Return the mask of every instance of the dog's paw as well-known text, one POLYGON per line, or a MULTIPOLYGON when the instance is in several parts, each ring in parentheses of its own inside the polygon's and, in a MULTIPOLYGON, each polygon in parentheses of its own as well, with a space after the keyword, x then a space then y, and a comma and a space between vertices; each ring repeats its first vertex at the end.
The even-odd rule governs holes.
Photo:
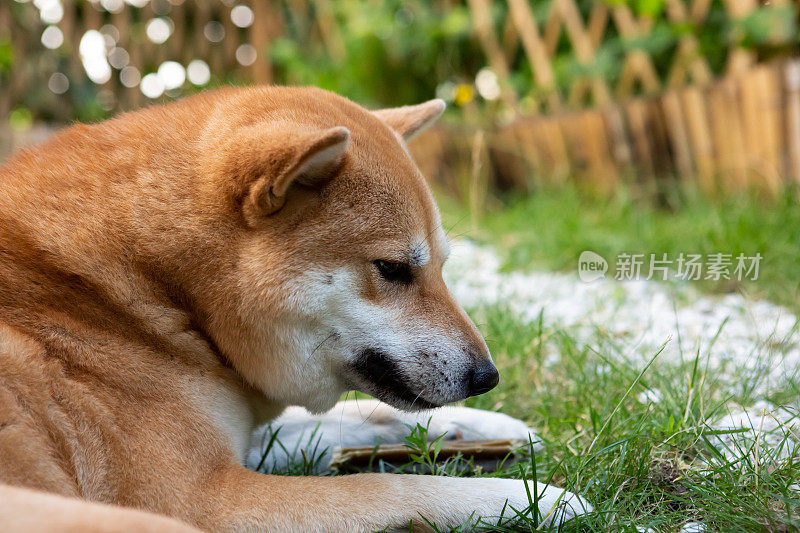
POLYGON ((520 514, 526 518, 547 526, 554 526, 591 511, 592 507, 588 501, 575 494, 554 486, 528 481, 526 486, 526 481, 514 479, 485 479, 488 483, 485 489, 485 504, 478 512, 483 523, 492 524, 512 522, 520 518, 520 514), (535 503, 536 509, 532 508, 531 502, 535 503))
POLYGON ((517 439, 526 441, 531 439, 536 449, 540 447, 540 440, 533 429, 528 426, 522 421, 502 413, 463 407, 446 407, 431 413, 429 435, 437 436, 444 433, 447 439, 477 440, 484 439, 517 439))
POLYGON ((456 501, 449 498, 444 499, 444 494, 452 494, 453 490, 442 490, 438 499, 439 518, 445 521, 439 525, 450 527, 462 527, 466 529, 487 528, 500 524, 505 525, 521 520, 526 520, 530 524, 547 527, 555 526, 591 511, 592 507, 588 501, 577 495, 559 488, 541 483, 527 482, 514 479, 482 478, 438 478, 448 480, 441 483, 451 489, 456 489, 458 496, 456 501))

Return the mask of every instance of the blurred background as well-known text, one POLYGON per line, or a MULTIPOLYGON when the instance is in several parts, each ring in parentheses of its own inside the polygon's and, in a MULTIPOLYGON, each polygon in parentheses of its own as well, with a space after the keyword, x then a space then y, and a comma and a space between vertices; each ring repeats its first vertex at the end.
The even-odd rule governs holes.
MULTIPOLYGON (((800 241, 800 42, 798 1, 792 0, 209 0, 0 0, 0 162, 22 147, 35 145, 74 121, 89 122, 225 84, 320 85, 372 108, 412 104, 439 96, 450 104, 441 122, 411 143, 413 155, 433 186, 454 251, 445 273, 449 285, 483 332, 503 377, 499 387, 467 404, 506 412, 536 426, 546 449, 523 470, 514 466, 502 475, 532 475, 590 496, 596 510, 584 524, 589 531, 800 531, 800 241), (690 255, 701 259, 697 277, 680 276, 690 255), (591 256, 592 280, 578 276, 585 251, 591 256), (743 277, 738 258, 751 259, 743 277), (632 257, 642 260, 636 272, 630 271, 632 257)), ((309 471, 305 454, 294 473, 309 471)))
POLYGON ((583 248, 612 256, 627 251, 680 253, 690 248, 709 253, 723 244, 732 253, 778 250, 770 260, 779 265, 744 284, 724 279, 698 280, 707 289, 721 293, 744 290, 795 307, 800 284, 793 268, 800 259, 800 229, 794 208, 800 175, 800 3, 793 0, 390 0, 1 0, 0 5, 0 161, 19 147, 37 144, 68 123, 98 121, 123 112, 222 85, 263 83, 321 86, 372 108, 410 104, 439 96, 450 104, 443 120, 411 145, 414 157, 439 194, 446 220, 455 232, 499 243, 510 268, 530 266, 572 271, 583 248), (686 231, 674 231, 684 220, 686 231))
MULTIPOLYGON (((0 161, 18 147, 36 144, 67 123, 99 121, 112 115, 222 85, 262 83, 313 85, 329 89, 370 107, 405 105, 440 96, 450 104, 441 123, 411 144, 415 158, 436 189, 453 230, 498 242, 515 264, 572 270, 583 247, 611 256, 626 249, 671 252, 695 247, 707 252, 724 242, 732 253, 743 252, 745 239, 777 248, 780 266, 761 275, 781 277, 781 285, 753 282, 750 288, 793 306, 800 287, 793 270, 798 242, 793 207, 800 178, 800 42, 798 2, 791 0, 422 0, 403 1, 340 0, 1 0, 0 5, 0 161), (689 228, 679 236, 672 229, 684 218, 689 228), (688 224, 701 215, 708 223, 688 224), (725 235, 708 233, 714 226, 725 235)), ((742 288, 729 280, 709 280, 709 289, 725 292, 742 288)))
POLYGON ((0 115, 3 119, 2 153, 47 134, 48 129, 76 121, 96 121, 120 112, 224 84, 274 83, 321 86, 373 107, 415 103, 437 96, 451 103, 446 122, 417 143, 414 152, 425 172, 448 190, 480 204, 487 188, 528 192, 538 185, 569 180, 588 182, 602 191, 630 181, 658 189, 659 181, 692 180, 706 193, 757 188, 773 194, 787 183, 800 180, 800 75, 797 3, 789 0, 466 0, 391 1, 245 0, 4 0, 0 5, 0 115))

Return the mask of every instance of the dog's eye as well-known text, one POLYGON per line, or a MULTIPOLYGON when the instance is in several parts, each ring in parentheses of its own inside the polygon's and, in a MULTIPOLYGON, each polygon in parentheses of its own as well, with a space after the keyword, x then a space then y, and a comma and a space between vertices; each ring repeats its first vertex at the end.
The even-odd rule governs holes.
POLYGON ((381 260, 376 260, 374 263, 382 277, 388 281, 397 283, 410 284, 413 280, 413 276, 410 265, 400 262, 381 260))

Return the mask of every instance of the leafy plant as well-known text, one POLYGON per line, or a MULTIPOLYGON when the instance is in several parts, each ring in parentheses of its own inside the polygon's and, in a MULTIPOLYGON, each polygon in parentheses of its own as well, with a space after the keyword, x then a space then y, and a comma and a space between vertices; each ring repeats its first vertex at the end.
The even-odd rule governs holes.
POLYGON ((409 449, 409 456, 412 464, 422 465, 433 475, 441 475, 442 466, 438 464, 438 457, 440 453, 445 435, 444 433, 430 440, 428 438, 430 422, 430 417, 425 427, 418 423, 416 426, 408 426, 411 432, 405 439, 404 446, 409 449))

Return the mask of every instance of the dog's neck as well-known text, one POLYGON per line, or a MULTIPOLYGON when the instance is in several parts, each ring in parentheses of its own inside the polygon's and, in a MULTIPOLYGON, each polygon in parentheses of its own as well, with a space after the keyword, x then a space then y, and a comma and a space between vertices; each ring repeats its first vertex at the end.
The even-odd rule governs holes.
MULTIPOLYGON (((99 260, 94 264, 75 257, 65 257, 49 251, 12 221, 0 215, 0 327, 4 324, 39 342, 49 359, 60 361, 66 375, 92 376, 105 374, 101 369, 107 366, 128 369, 118 373, 146 381, 148 369, 181 365, 181 375, 200 376, 184 395, 186 402, 205 414, 212 424, 227 435, 235 453, 242 461, 253 427, 280 414, 282 406, 272 404, 264 395, 245 383, 205 330, 185 292, 157 277, 156 272, 139 266, 140 262, 121 259, 117 261, 99 260), (82 264, 88 268, 79 273, 70 265, 82 264)), ((118 384, 123 387, 136 386, 129 381, 118 384)), ((102 387, 115 387, 114 383, 107 382, 102 387)), ((149 386, 158 387, 158 381, 149 386)))
MULTIPOLYGON (((215 375, 223 386, 238 389, 234 396, 247 398, 248 418, 257 422, 280 411, 244 382, 214 342, 207 323, 212 312, 226 305, 223 283, 205 283, 212 278, 223 279, 231 270, 231 254, 224 253, 226 236, 200 227, 206 220, 190 196, 198 178, 188 151, 178 160, 164 161, 164 143, 179 142, 191 146, 193 141, 155 132, 136 154, 104 154, 98 157, 108 168, 90 168, 84 161, 72 160, 69 175, 31 175, 24 170, 33 156, 40 168, 65 168, 62 161, 70 159, 73 145, 90 144, 95 150, 114 149, 115 137, 125 133, 114 129, 112 124, 89 132, 77 127, 35 155, 25 154, 0 170, 0 321, 40 341, 51 355, 64 358, 65 364, 78 368, 87 363, 80 351, 90 347, 93 357, 149 357, 191 366, 215 375), (170 183, 153 183, 149 177, 153 164, 177 169, 170 183), (185 217, 174 217, 183 210, 185 217)), ((122 361, 123 365, 135 366, 135 361, 122 361)))

